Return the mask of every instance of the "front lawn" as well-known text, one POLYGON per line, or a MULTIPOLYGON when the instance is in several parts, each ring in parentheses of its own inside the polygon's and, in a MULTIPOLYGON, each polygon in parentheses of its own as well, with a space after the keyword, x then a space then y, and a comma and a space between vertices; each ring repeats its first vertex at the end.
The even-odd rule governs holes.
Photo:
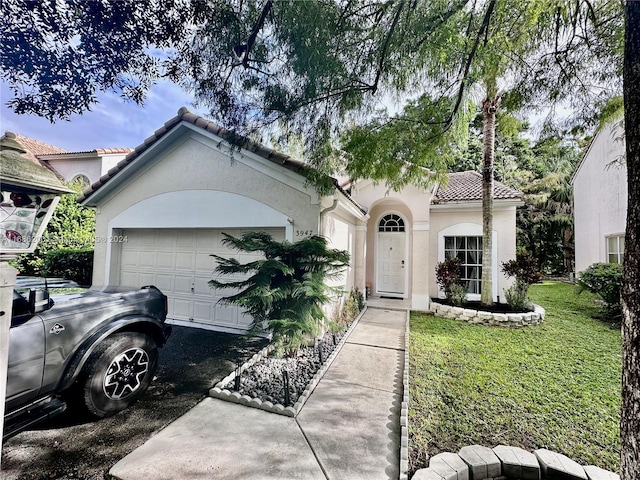
POLYGON ((410 328, 410 401, 409 419, 411 472, 428 466, 428 457, 444 451, 457 452, 462 446, 476 444, 493 447, 499 444, 518 446, 528 450, 547 448, 564 454, 583 464, 593 464, 612 471, 619 471, 619 435, 621 375, 621 339, 619 329, 594 318, 600 313, 588 291, 575 297, 572 285, 554 282, 531 287, 530 299, 546 308, 546 320, 539 326, 514 329, 474 325, 412 312, 410 328))

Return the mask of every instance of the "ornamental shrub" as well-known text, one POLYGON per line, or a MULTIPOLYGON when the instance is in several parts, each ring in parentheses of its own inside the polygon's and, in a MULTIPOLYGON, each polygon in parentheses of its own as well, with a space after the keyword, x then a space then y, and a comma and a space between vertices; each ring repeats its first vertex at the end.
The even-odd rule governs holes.
POLYGON ((529 285, 518 280, 516 280, 514 284, 504 291, 506 300, 511 309, 515 312, 522 312, 531 310, 527 298, 529 285))
POLYGON ((447 300, 452 302, 452 294, 451 287, 454 285, 463 285, 462 276, 462 262, 458 257, 453 257, 438 263, 436 267, 436 275, 437 283, 444 292, 447 300))
POLYGON ((510 307, 513 311, 523 311, 530 310, 528 299, 528 290, 530 285, 541 281, 543 275, 539 271, 535 260, 531 255, 522 251, 518 251, 515 258, 501 264, 501 271, 508 277, 515 277, 515 283, 510 287, 504 291, 505 297, 510 307))
POLYGON ((605 309, 607 313, 618 315, 621 313, 621 307, 620 300, 623 268, 621 264, 601 263, 595 263, 579 274, 576 286, 576 291, 579 295, 583 290, 588 290, 593 293, 599 295, 605 303, 605 309))
POLYGON ((516 258, 502 263, 502 272, 508 277, 514 277, 521 284, 529 285, 540 282, 542 278, 542 274, 538 269, 535 259, 528 253, 520 251, 516 254, 516 258))
POLYGON ((340 290, 326 285, 325 280, 340 275, 349 262, 349 252, 328 248, 325 237, 313 236, 295 243, 275 241, 271 236, 263 232, 249 232, 238 238, 224 234, 223 243, 237 251, 251 253, 260 253, 262 258, 242 265, 236 258, 227 258, 211 255, 219 262, 215 272, 220 275, 242 276, 240 280, 223 281, 218 279, 209 280, 210 287, 223 289, 230 288, 237 291, 218 300, 223 304, 231 304, 241 307, 253 318, 250 328, 251 333, 271 333, 273 342, 278 350, 289 356, 294 356, 307 337, 316 334, 326 319, 322 306, 330 301, 331 295, 338 294, 340 290))
POLYGON ((463 284, 454 284, 450 286, 450 290, 451 302, 456 306, 462 306, 466 303, 467 289, 463 284))

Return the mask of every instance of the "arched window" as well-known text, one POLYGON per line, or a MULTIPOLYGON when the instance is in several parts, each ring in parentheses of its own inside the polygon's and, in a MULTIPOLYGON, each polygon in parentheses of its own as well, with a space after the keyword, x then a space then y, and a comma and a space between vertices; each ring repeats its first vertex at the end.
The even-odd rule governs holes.
POLYGON ((388 214, 381 219, 379 223, 378 232, 405 232, 405 227, 403 219, 399 216, 395 214, 388 214))
POLYGON ((90 185, 90 181, 89 179, 86 175, 80 174, 81 175, 77 175, 73 178, 72 183, 80 183, 83 189, 87 189, 90 185))

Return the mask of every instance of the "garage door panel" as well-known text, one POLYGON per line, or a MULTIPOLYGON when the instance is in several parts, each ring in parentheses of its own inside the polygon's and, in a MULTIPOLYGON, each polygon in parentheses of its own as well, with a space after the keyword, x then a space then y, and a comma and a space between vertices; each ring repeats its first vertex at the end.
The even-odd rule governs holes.
POLYGON ((166 269, 173 270, 175 267, 175 256, 174 252, 168 251, 170 252, 161 251, 157 251, 157 269, 166 269))
POLYGON ((185 270, 192 271, 194 267, 194 262, 193 258, 194 256, 193 252, 180 251, 175 253, 175 270, 185 270))
MULTIPOLYGON (((139 254, 138 250, 123 250, 121 257, 121 268, 124 269, 130 268, 134 268, 134 269, 138 267, 139 254)), ((127 244, 127 247, 132 247, 127 244)))
POLYGON ((213 275, 213 272, 217 266, 217 261, 212 257, 210 253, 197 253, 195 259, 195 267, 196 271, 206 271, 213 275))
POLYGON ((156 280, 155 284, 161 291, 166 292, 174 292, 174 276, 171 274, 156 274, 156 280))
POLYGON ((141 286, 150 285, 154 285, 157 283, 156 280, 156 275, 152 273, 148 273, 142 272, 138 274, 138 281, 141 286))
POLYGON ((215 293, 213 289, 209 286, 208 282, 211 280, 211 277, 203 276, 199 276, 195 278, 195 282, 194 293, 197 295, 203 295, 209 297, 214 297, 215 293))
POLYGON ((138 280, 138 276, 137 272, 122 271, 120 277, 120 285, 125 286, 138 287, 142 286, 138 280))
POLYGON ((139 266, 142 268, 154 268, 157 266, 156 261, 157 251, 141 250, 139 257, 139 266))
MULTIPOLYGON (((215 309, 215 319, 216 323, 229 326, 238 326, 242 324, 239 321, 239 309, 236 307, 218 304, 215 309)), ((241 319, 248 320, 243 326, 247 327, 250 323, 250 318, 243 315, 241 319)))
MULTIPOLYGON (((217 304, 218 299, 233 293, 234 289, 211 289, 207 283, 214 277, 223 281, 238 280, 247 276, 229 276, 221 277, 213 274, 218 262, 210 255, 214 254, 227 258, 237 258, 243 263, 260 259, 261 255, 251 254, 242 254, 221 244, 224 238, 222 231, 237 237, 249 230, 243 229, 193 229, 189 230, 171 229, 137 229, 125 230, 122 235, 128 235, 128 242, 121 245, 120 285, 137 287, 148 284, 154 284, 168 296, 169 319, 227 327, 237 329, 247 329, 251 322, 251 318, 243 313, 238 307, 217 304)), ((284 228, 266 230, 277 240, 284 240, 284 228)))

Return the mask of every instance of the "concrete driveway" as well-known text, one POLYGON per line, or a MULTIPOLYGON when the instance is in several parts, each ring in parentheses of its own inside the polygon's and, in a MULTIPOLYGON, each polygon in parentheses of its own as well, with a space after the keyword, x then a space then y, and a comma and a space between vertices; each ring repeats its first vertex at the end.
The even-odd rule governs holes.
POLYGON ((187 412, 203 399, 211 387, 234 369, 237 361, 250 357, 265 345, 265 341, 248 341, 239 336, 176 326, 167 344, 160 352, 159 367, 154 381, 145 395, 135 404, 126 410, 112 417, 100 420, 90 420, 78 416, 76 412, 70 409, 50 423, 40 425, 38 430, 26 431, 4 443, 2 455, 2 480, 65 479, 91 480, 102 479, 112 466, 174 420, 187 412))

